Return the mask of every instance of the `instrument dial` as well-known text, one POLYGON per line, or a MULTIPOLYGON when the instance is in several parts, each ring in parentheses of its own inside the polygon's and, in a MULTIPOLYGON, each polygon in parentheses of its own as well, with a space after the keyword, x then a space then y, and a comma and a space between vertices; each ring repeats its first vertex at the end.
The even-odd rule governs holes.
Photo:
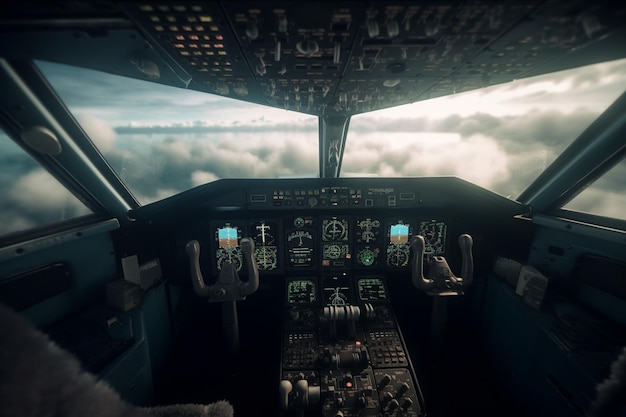
POLYGON ((277 256, 277 248, 274 246, 261 246, 255 248, 254 256, 257 264, 258 269, 266 271, 273 270, 277 269, 278 265, 277 256))
POLYGON ((395 267, 404 267, 408 265, 410 252, 410 248, 408 245, 398 244, 392 244, 388 246, 387 257, 387 265, 395 267))
POLYGON ((380 221, 376 219, 368 218, 357 220, 356 224, 357 230, 357 234, 356 238, 358 243, 373 243, 378 240, 380 225, 380 221))
POLYGON ((241 251, 239 247, 233 248, 220 248, 216 251, 217 265, 218 270, 221 270, 224 264, 228 262, 232 264, 236 271, 240 271, 242 266, 242 255, 241 251))
POLYGON ((342 257, 343 254, 345 257, 345 253, 344 247, 343 249, 341 245, 335 244, 332 244, 328 245, 324 245, 323 251, 323 255, 324 259, 338 259, 342 257))
POLYGON ((308 267, 313 265, 314 247, 314 238, 312 232, 307 230, 297 230, 289 233, 287 236, 287 243, 290 267, 308 267))
POLYGON ((254 256, 259 270, 268 271, 278 269, 278 249, 276 245, 276 225, 272 222, 261 221, 252 223, 250 227, 251 236, 252 236, 255 243, 255 247, 254 256))
POLYGON ((241 250, 239 246, 241 235, 241 230, 237 225, 230 223, 225 223, 215 228, 215 233, 214 238, 218 248, 215 250, 216 266, 220 271, 225 263, 231 263, 238 272, 241 268, 243 262, 241 250))
POLYGON ((252 223, 251 230, 256 246, 271 246, 275 244, 275 225, 269 222, 261 221, 261 222, 252 223))
POLYGON ((433 220, 431 221, 425 221, 420 223, 419 234, 424 238, 425 244, 425 254, 428 256, 436 256, 445 253, 446 237, 447 227, 446 223, 433 220))
POLYGON ((324 241, 348 241, 348 222, 343 219, 336 219, 332 218, 334 219, 323 220, 322 226, 323 232, 322 237, 324 241))
POLYGON ((379 249, 374 249, 367 247, 365 247, 358 252, 357 257, 357 261, 361 266, 369 267, 375 264, 379 253, 379 249))
POLYGON ((337 287, 335 288, 325 288, 325 291, 327 294, 328 305, 340 306, 348 305, 348 298, 345 292, 349 289, 346 287, 337 287))

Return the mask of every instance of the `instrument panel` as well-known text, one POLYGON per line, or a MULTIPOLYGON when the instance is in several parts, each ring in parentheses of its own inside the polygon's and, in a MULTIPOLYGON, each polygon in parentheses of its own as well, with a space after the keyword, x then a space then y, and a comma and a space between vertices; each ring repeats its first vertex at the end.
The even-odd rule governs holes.
MULTIPOLYGON (((290 271, 341 271, 352 270, 364 272, 389 269, 408 270, 411 257, 411 241, 416 234, 423 236, 425 241, 425 261, 429 262, 432 256, 445 255, 447 247, 448 222, 442 219, 403 217, 388 218, 375 216, 324 215, 317 216, 299 215, 282 218, 264 218, 249 220, 211 221, 212 263, 215 271, 220 271, 225 261, 234 264, 237 271, 241 270, 242 262, 240 242, 243 237, 250 237, 255 243, 254 257, 261 273, 268 274, 290 271)), ((335 302, 341 302, 339 297, 335 302)))

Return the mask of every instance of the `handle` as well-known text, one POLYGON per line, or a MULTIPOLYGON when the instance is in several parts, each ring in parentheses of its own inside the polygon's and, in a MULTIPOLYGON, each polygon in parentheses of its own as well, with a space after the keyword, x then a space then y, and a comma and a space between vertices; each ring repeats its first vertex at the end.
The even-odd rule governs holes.
POLYGON ((254 250, 255 246, 253 240, 249 238, 242 238, 240 243, 243 261, 246 266, 248 276, 248 280, 244 282, 240 280, 234 265, 228 262, 224 263, 215 284, 207 286, 204 281, 199 263, 200 251, 200 246, 197 240, 190 240, 186 245, 186 251, 189 257, 191 270, 192 285, 196 294, 202 297, 207 298, 211 301, 235 301, 243 299, 257 290, 259 286, 259 272, 258 267, 254 258, 254 250))
POLYGON ((423 261, 425 249, 425 242, 423 237, 419 235, 415 236, 411 244, 414 255, 411 265, 412 281, 414 286, 422 291, 429 292, 435 292, 438 294, 446 292, 458 292, 468 288, 471 284, 473 280, 473 258, 472 254, 473 238, 468 234, 461 234, 458 240, 460 246, 462 257, 462 263, 461 276, 455 276, 452 272, 445 257, 441 256, 433 256, 430 266, 431 279, 423 276, 423 261))

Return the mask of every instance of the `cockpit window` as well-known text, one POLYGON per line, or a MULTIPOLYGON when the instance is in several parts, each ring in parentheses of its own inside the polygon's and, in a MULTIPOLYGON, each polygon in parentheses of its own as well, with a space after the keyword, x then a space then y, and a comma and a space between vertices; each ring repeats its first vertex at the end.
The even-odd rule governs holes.
POLYGON ((564 207, 565 209, 618 219, 626 220, 626 195, 623 190, 626 190, 626 158, 621 161, 608 172, 584 190, 567 204, 564 207))
POLYGON ((103 73, 69 66, 38 61, 37 65, 97 147, 140 203, 147 204, 199 185, 223 178, 319 177, 317 117, 198 92, 103 73))
POLYGON ((92 213, 89 209, 85 206, 49 173, 43 168, 0 129, 0 236, 15 232, 26 231, 36 227, 49 225, 92 213))
POLYGON ((343 175, 414 176, 456 176, 508 197, 515 198, 626 89, 626 60, 620 60, 550 74, 398 107, 354 116, 351 121, 342 168, 343 175))

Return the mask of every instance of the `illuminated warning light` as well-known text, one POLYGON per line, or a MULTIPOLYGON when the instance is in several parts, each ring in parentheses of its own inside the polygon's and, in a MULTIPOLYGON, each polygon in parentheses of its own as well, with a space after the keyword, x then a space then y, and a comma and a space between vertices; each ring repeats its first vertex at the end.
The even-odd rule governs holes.
POLYGON ((361 345, 361 341, 357 340, 356 339, 355 344, 356 346, 360 346, 361 345))
POLYGON ((353 383, 351 381, 347 381, 345 384, 346 388, 351 388, 353 387, 353 383))

